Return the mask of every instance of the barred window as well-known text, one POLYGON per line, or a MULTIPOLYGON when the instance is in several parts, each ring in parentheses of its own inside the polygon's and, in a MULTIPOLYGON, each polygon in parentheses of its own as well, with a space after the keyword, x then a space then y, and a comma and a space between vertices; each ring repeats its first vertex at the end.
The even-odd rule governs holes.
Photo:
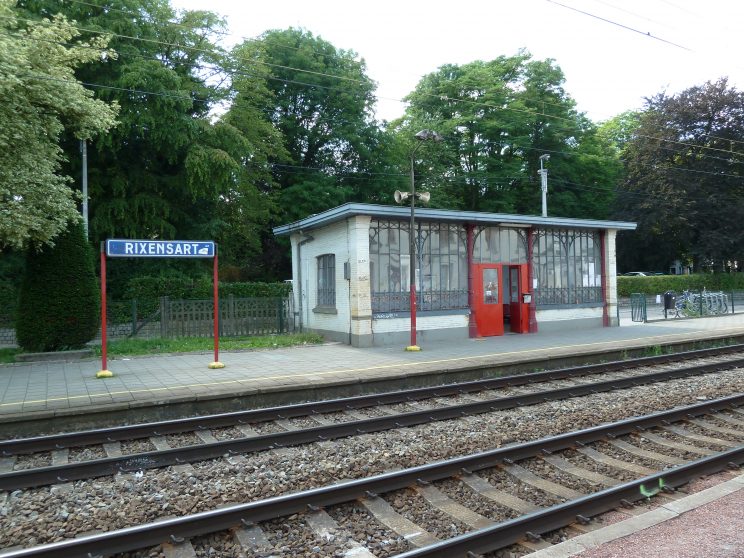
POLYGON ((601 251, 598 231, 564 230, 548 229, 535 231, 533 247, 533 264, 538 286, 535 293, 537 305, 547 305, 597 303, 602 303, 601 272, 601 251))
POLYGON ((335 254, 326 254, 317 257, 317 266, 318 270, 317 277, 317 306, 335 307, 336 302, 335 291, 335 254))
POLYGON ((505 263, 520 264, 527 263, 527 245, 526 234, 523 229, 492 227, 483 227, 477 231, 474 241, 473 258, 474 263, 505 263))
MULTIPOLYGON (((417 307, 421 310, 441 310, 467 308, 468 302, 466 233, 463 226, 455 224, 424 222, 416 222, 416 261, 414 266, 417 297, 417 307)), ((395 221, 373 220, 370 226, 370 271, 372 306, 373 313, 408 311, 410 307, 410 244, 409 233, 410 223, 406 221, 395 221)))

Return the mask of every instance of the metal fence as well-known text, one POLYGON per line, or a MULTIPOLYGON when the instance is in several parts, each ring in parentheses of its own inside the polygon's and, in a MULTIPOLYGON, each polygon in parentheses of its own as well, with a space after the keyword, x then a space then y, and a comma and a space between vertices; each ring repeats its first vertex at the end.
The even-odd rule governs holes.
MULTIPOLYGON (((174 337, 213 337, 214 327, 213 300, 174 300, 164 297, 155 301, 108 301, 107 306, 107 334, 110 339, 133 337, 143 338, 174 337)), ((230 337, 290 333, 296 330, 291 296, 284 298, 238 298, 230 295, 219 301, 220 310, 218 328, 220 337, 230 337)), ((4 320, 0 317, 0 347, 11 347, 17 345, 13 321, 10 317, 4 320)), ((95 339, 100 339, 100 333, 95 339)))
MULTIPOLYGON (((263 335, 293 332, 294 325, 290 298, 237 298, 229 296, 219 302, 219 315, 218 328, 220 337, 263 335)), ((160 337, 212 337, 214 330, 214 307, 213 300, 173 300, 165 297, 160 300, 159 317, 160 337)))
MULTIPOLYGON (((718 297, 725 302, 725 311, 718 310, 714 311, 709 308, 707 304, 700 305, 701 310, 697 312, 693 311, 684 312, 673 309, 664 310, 664 294, 655 295, 634 294, 630 297, 623 297, 618 299, 618 314, 621 324, 626 324, 630 322, 649 322, 679 318, 691 318, 738 313, 744 308, 744 291, 725 291, 721 293, 708 293, 718 297)), ((677 294, 678 302, 681 295, 677 294)))

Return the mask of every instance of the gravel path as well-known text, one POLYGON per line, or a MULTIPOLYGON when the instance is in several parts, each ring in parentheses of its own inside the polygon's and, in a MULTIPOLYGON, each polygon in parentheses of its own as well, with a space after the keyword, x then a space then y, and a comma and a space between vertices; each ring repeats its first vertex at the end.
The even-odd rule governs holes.
POLYGON ((522 442, 696 402, 702 397, 712 399, 744 391, 744 373, 735 370, 655 385, 543 404, 375 434, 369 434, 322 444, 314 444, 272 452, 247 455, 243 462, 233 463, 224 458, 194 464, 193 468, 166 468, 129 475, 74 482, 71 490, 49 487, 17 491, 0 497, 0 548, 16 545, 26 546, 60 540, 95 530, 112 530, 161 518, 209 510, 230 503, 240 503, 333 483, 345 478, 356 478, 495 448, 509 442, 522 442))

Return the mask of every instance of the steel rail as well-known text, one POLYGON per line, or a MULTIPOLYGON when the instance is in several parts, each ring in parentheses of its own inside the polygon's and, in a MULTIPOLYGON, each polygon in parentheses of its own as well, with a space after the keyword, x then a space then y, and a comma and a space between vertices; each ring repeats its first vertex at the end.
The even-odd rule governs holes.
POLYGON ((576 499, 541 510, 476 531, 472 532, 429 546, 399 554, 395 558, 438 558, 467 557, 500 549, 524 539, 528 533, 540 535, 566 526, 576 522, 578 518, 589 518, 631 502, 647 498, 644 493, 656 493, 667 488, 677 488, 698 477, 714 473, 733 465, 740 466, 744 463, 744 445, 739 447, 653 474, 576 499))
MULTIPOLYGON (((136 550, 224 530, 241 524, 251 524, 318 508, 326 507, 409 487, 417 483, 432 482, 535 456, 545 452, 554 452, 644 430, 656 426, 735 407, 744 404, 744 393, 733 396, 634 418, 515 445, 411 468, 244 504, 239 504, 181 517, 9 552, 2 558, 88 558, 136 550)), ((681 474, 687 467, 694 467, 695 472, 718 470, 730 463, 741 464, 744 460, 744 446, 691 463, 597 493, 615 506, 623 499, 638 499, 640 485, 661 477, 670 485, 680 484, 691 477, 681 474)), ((596 494, 574 500, 575 509, 570 507, 571 521, 575 520, 576 514, 591 515, 604 511, 600 505, 591 503, 596 494)), ((543 514, 550 510, 561 509, 561 505, 528 515, 536 533, 563 526, 543 514)), ((488 530, 482 530, 447 541, 453 544, 481 545, 488 543, 479 538, 473 543, 460 540, 488 530)), ((525 535, 524 525, 516 523, 519 519, 503 523, 511 529, 509 536, 525 535)), ((569 511, 561 510, 561 517, 566 518, 569 511)), ((453 554, 431 554, 431 556, 449 556, 453 554)), ((456 546, 456 552, 467 553, 456 546)))
POLYGON ((324 425, 316 427, 168 449, 16 471, 0 473, 0 490, 10 491, 19 489, 178 464, 195 462, 234 454, 254 452, 406 427, 490 412, 610 391, 719 371, 726 363, 713 363, 705 365, 657 372, 650 374, 531 393, 386 416, 324 425))
MULTIPOLYGON (((471 393, 479 391, 592 375, 622 370, 632 367, 650 366, 679 361, 744 352, 744 343, 725 347, 703 349, 673 354, 656 356, 515 375, 430 387, 283 406, 140 424, 51 435, 0 441, 0 456, 8 456, 134 439, 252 423, 364 408, 379 405, 385 405, 471 393)), ((733 367, 744 363, 744 357, 730 362, 726 367, 733 367)), ((475 366, 467 369, 489 368, 482 366, 475 366)))

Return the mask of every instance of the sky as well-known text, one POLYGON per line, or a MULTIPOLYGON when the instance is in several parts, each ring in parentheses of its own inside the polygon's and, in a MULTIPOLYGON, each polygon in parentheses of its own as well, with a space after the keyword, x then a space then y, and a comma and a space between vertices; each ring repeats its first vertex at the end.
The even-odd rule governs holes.
POLYGON ((645 99, 663 91, 672 94, 707 81, 728 77, 730 84, 744 90, 744 33, 736 29, 744 22, 744 3, 739 0, 451 0, 380 0, 362 2, 351 0, 279 0, 265 1, 225 0, 170 0, 175 8, 212 10, 226 18, 230 35, 223 39, 223 46, 230 46, 272 29, 303 28, 333 44, 337 48, 354 51, 367 63, 367 75, 377 83, 377 118, 391 120, 404 114, 405 105, 401 100, 414 89, 420 78, 447 63, 461 64, 515 54, 523 47, 537 59, 553 58, 567 77, 563 88, 576 101, 578 109, 597 123, 625 111, 642 108, 645 99))

